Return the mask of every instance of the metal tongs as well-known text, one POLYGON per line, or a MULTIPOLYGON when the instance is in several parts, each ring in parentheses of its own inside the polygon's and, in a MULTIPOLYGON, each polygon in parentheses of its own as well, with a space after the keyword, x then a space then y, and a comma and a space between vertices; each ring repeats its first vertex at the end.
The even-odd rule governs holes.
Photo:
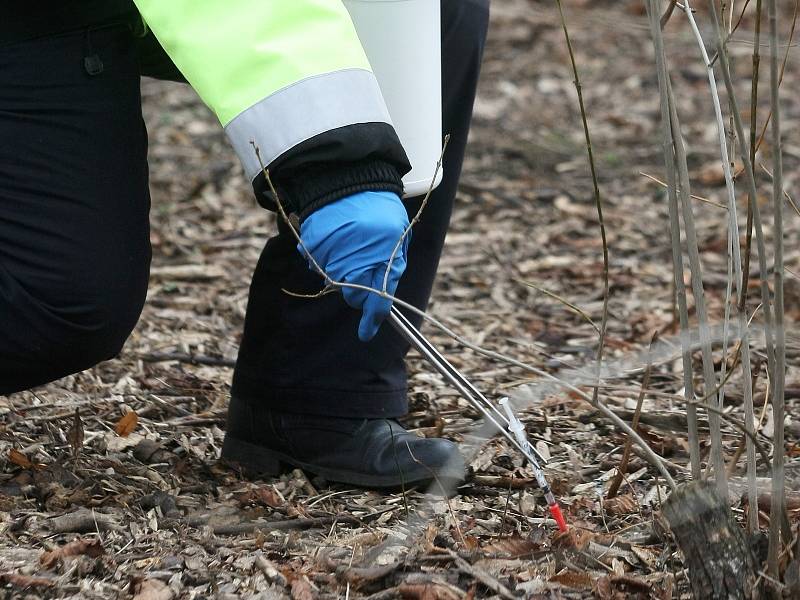
POLYGON ((557 524, 560 531, 567 532, 567 526, 560 508, 547 482, 540 462, 546 464, 546 459, 528 442, 524 426, 513 413, 506 397, 499 402, 506 414, 502 412, 490 401, 432 345, 430 341, 410 322, 400 310, 393 306, 387 319, 403 338, 404 338, 432 364, 436 370, 450 382, 468 403, 481 413, 530 463, 537 483, 543 492, 550 511, 557 524))

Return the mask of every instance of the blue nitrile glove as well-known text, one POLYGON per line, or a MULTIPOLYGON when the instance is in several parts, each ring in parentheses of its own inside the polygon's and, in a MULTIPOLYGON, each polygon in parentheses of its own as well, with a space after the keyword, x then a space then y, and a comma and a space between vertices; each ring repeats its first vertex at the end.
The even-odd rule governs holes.
MULTIPOLYGON (((392 192, 361 192, 333 202, 313 212, 301 225, 300 234, 306 248, 333 281, 357 284, 381 290, 390 257, 398 241, 409 224, 407 212, 398 195, 392 192)), ((363 341, 369 341, 375 336, 383 320, 389 313, 391 306, 390 300, 364 290, 344 287, 342 293, 347 304, 363 311, 358 330, 358 336, 363 341)), ((387 294, 394 295, 401 277, 406 267, 406 255, 409 239, 408 235, 394 257, 386 288, 387 294)), ((297 250, 306 255, 299 244, 297 250)), ((314 269, 309 260, 309 268, 314 269)))

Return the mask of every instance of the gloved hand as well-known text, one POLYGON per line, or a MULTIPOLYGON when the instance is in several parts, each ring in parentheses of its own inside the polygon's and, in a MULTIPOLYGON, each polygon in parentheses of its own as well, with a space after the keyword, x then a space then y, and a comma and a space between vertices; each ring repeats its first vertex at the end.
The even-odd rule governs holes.
MULTIPOLYGON (((406 210, 398 195, 392 192, 360 192, 327 205, 313 212, 301 225, 300 232, 304 245, 318 263, 334 281, 356 284, 382 290, 385 273, 391 254, 409 223, 406 210)), ((375 336, 384 318, 390 313, 391 301, 364 290, 344 287, 342 293, 347 304, 363 311, 358 330, 358 336, 363 341, 369 341, 375 336)), ((387 294, 394 295, 401 277, 406 267, 406 255, 410 235, 406 237, 393 260, 386 288, 387 294)), ((298 243, 298 250, 305 255, 302 247, 298 243)), ((315 269, 309 260, 309 268, 315 269)))

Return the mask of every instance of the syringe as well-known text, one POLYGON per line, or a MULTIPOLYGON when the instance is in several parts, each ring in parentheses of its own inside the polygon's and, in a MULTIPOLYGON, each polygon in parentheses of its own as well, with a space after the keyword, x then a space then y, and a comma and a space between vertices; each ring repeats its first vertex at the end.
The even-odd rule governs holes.
POLYGON ((513 434, 519 445, 524 449, 523 454, 531 464, 535 479, 543 493, 551 514, 555 520, 561 532, 566 532, 568 529, 560 507, 553 494, 545 477, 543 470, 535 458, 523 424, 512 411, 508 398, 504 397, 498 401, 505 411, 508 421, 508 429, 513 434))

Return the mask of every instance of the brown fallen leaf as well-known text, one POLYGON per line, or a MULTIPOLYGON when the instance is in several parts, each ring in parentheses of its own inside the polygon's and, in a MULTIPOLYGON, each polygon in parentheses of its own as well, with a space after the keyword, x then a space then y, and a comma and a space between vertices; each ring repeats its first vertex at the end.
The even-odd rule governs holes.
POLYGON ((504 558, 517 558, 530 555, 535 551, 538 546, 535 542, 518 536, 497 539, 483 548, 483 551, 488 554, 492 554, 504 558))
POLYGON ((580 550, 584 550, 595 537, 593 533, 584 529, 580 529, 576 527, 571 527, 567 533, 558 533, 552 542, 554 547, 575 549, 580 550))
POLYGON ((349 583, 353 589, 358 589, 366 584, 373 583, 389 576, 402 566, 403 562, 400 561, 386 565, 381 565, 361 567, 355 567, 344 564, 337 564, 329 559, 326 567, 335 569, 335 576, 341 581, 349 583))
POLYGON ((164 583, 157 579, 144 579, 135 585, 133 600, 171 600, 173 597, 173 591, 164 583))
POLYGON ((239 504, 244 507, 251 505, 257 505, 259 504, 273 508, 278 508, 286 504, 285 499, 271 486, 264 486, 251 489, 236 495, 236 499, 239 504))
POLYGON ((169 463, 175 459, 175 455, 169 451, 162 445, 155 441, 147 438, 140 440, 134 448, 133 455, 136 459, 144 463, 169 463))
POLYGON ((588 573, 584 572, 567 571, 563 573, 554 575, 548 581, 558 583, 568 588, 583 589, 592 589, 592 578, 588 573))
POLYGON ((26 455, 21 452, 13 448, 9 450, 8 458, 10 462, 24 469, 34 469, 35 465, 28 459, 26 455))
POLYGON ((123 416, 115 425, 115 430, 118 435, 122 437, 127 437, 136 427, 138 423, 138 416, 135 411, 130 411, 123 416))
POLYGON ((435 539, 438 533, 438 529, 435 524, 429 523, 426 527, 423 537, 423 541, 422 545, 426 552, 431 552, 435 546, 435 539))
POLYGON ((462 537, 463 544, 466 550, 471 551, 477 550, 480 546, 480 543, 477 537, 469 535, 466 535, 462 537))
POLYGON ((104 549, 101 540, 97 539, 87 539, 79 538, 60 547, 52 551, 44 552, 40 558, 40 562, 45 569, 51 569, 57 566, 57 565, 62 558, 84 555, 94 558, 98 557, 104 554, 104 549))
POLYGON ((639 511, 638 501, 631 494, 626 494, 607 499, 603 503, 603 508, 611 515, 619 516, 633 514, 639 511))
POLYGON ((638 591, 647 593, 652 590, 651 584, 644 580, 630 575, 612 575, 610 578, 612 584, 618 586, 624 586, 628 592, 638 591))

